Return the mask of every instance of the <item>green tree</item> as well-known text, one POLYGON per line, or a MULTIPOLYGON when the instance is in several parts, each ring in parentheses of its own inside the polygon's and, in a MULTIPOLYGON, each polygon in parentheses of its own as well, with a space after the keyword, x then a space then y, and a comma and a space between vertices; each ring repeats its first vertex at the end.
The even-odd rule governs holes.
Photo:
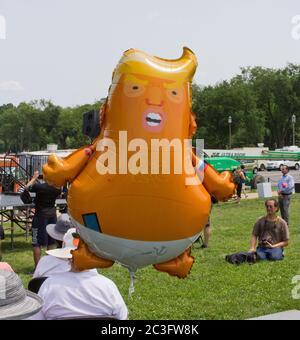
POLYGON ((285 68, 280 70, 259 67, 243 69, 243 76, 245 80, 251 87, 256 94, 257 102, 257 107, 265 112, 265 125, 266 129, 265 138, 265 144, 271 147, 281 147, 290 144, 291 140, 291 121, 292 115, 299 112, 299 99, 300 95, 299 90, 299 67, 291 64, 285 68))

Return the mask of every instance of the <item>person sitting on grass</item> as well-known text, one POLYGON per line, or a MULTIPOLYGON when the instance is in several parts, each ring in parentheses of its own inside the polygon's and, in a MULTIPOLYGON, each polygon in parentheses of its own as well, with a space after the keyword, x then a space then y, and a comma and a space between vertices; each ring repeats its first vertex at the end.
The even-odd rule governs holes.
POLYGON ((5 269, 0 269, 0 320, 23 320, 28 318, 36 314, 42 309, 43 303, 42 299, 38 295, 26 290, 25 289, 22 282, 20 277, 12 271, 5 269))
MULTIPOLYGON (((64 247, 73 246, 74 240, 72 234, 77 232, 71 223, 69 215, 64 213, 60 215, 58 219, 56 224, 51 224, 47 225, 46 229, 49 236, 56 241, 58 245, 58 249, 64 247)), ((42 257, 38 263, 33 275, 33 278, 42 277, 50 277, 50 276, 69 271, 71 267, 67 259, 61 259, 58 257, 51 255, 52 251, 56 252, 58 250, 49 250, 45 253, 49 255, 47 255, 42 257)), ((74 244, 74 250, 76 247, 74 244)))
MULTIPOLYGON (((116 285, 109 279, 97 273, 96 269, 82 271, 78 271, 73 263, 70 261, 71 271, 55 275, 46 279, 40 288, 38 294, 44 302, 42 310, 38 313, 29 318, 32 320, 52 320, 75 319, 111 319, 126 320, 128 317, 128 311, 124 301, 116 285)), ((70 250, 65 248, 50 251, 53 256, 59 256, 59 258, 70 259, 70 250)))
POLYGON ((256 252, 260 260, 282 260, 284 256, 283 252, 283 248, 288 247, 289 237, 289 231, 287 223, 283 219, 277 215, 279 208, 279 202, 275 199, 269 199, 265 201, 265 205, 267 213, 267 215, 258 219, 253 229, 252 235, 250 252, 256 252), (258 241, 258 246, 256 250, 256 248, 258 241))

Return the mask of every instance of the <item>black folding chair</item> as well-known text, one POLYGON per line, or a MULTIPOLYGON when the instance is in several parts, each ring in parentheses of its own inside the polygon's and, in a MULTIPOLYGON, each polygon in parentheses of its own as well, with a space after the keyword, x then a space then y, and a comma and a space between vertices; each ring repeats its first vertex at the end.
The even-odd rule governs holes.
POLYGON ((38 277, 30 280, 28 284, 28 290, 32 292, 37 294, 38 293, 40 288, 44 282, 47 278, 48 277, 38 277))

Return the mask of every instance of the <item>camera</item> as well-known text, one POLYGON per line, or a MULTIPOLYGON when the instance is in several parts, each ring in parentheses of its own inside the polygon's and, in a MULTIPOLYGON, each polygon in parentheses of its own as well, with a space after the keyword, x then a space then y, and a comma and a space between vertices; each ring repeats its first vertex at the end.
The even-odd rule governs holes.
POLYGON ((267 239, 262 239, 261 243, 262 243, 263 246, 269 246, 269 245, 271 242, 267 239))

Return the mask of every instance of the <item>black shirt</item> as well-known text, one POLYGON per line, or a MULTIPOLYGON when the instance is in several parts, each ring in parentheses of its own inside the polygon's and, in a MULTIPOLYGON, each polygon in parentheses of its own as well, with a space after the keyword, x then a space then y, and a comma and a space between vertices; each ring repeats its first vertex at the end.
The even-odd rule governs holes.
POLYGON ((36 196, 34 201, 35 203, 35 207, 36 211, 35 214, 40 215, 42 215, 46 217, 51 217, 56 215, 55 200, 60 196, 61 192, 61 190, 49 185, 46 183, 35 183, 29 187, 29 191, 32 192, 36 193, 36 196))

